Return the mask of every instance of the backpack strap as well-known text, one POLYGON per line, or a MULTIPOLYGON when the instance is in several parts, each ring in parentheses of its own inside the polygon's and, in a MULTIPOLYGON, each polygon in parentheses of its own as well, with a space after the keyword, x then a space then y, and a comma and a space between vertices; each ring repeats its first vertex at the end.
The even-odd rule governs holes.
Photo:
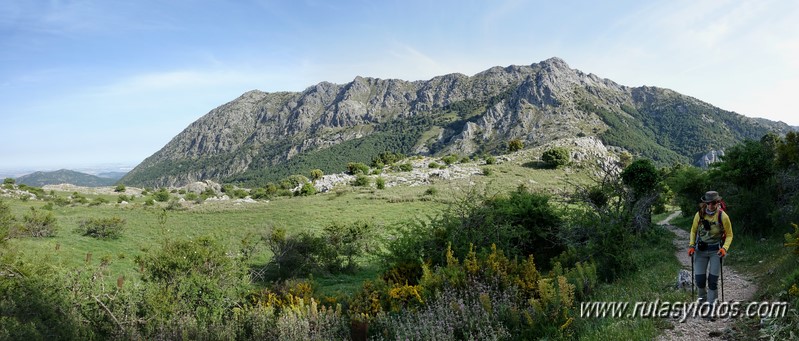
POLYGON ((721 236, 721 245, 723 246, 725 242, 726 238, 726 230, 723 223, 722 216, 723 210, 719 209, 719 211, 717 217, 717 224, 721 226, 722 235, 721 236))

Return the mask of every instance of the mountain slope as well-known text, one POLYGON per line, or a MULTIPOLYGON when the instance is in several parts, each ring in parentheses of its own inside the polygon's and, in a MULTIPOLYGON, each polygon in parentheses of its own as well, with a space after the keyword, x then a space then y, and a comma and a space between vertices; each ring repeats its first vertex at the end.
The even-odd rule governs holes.
POLYGON ((782 123, 750 119, 666 89, 650 87, 631 88, 570 68, 563 60, 552 58, 545 61, 523 66, 494 67, 473 76, 451 74, 414 82, 357 77, 352 82, 342 85, 323 82, 299 92, 267 93, 255 90, 213 110, 190 125, 159 151, 145 160, 120 181, 130 185, 174 186, 205 179, 242 182, 255 186, 293 174, 307 174, 310 169, 319 168, 328 173, 342 171, 348 162, 368 162, 383 151, 431 155, 455 153, 464 156, 505 151, 507 140, 519 138, 528 146, 537 146, 556 139, 579 136, 597 136, 607 145, 617 146, 661 163, 688 162, 711 149, 722 149, 745 139, 756 139, 769 131, 784 132, 792 128, 782 123))
POLYGON ((57 171, 45 172, 39 171, 27 175, 21 176, 16 179, 16 183, 37 187, 41 187, 45 185, 49 185, 62 184, 66 183, 78 186, 92 187, 109 186, 115 183, 115 179, 101 177, 70 170, 62 169, 57 171))

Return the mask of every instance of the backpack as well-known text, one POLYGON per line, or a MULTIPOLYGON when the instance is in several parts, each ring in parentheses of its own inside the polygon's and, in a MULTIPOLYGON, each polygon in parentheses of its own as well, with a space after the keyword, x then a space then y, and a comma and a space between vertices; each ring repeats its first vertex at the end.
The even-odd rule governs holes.
MULTIPOLYGON (((719 225, 721 225, 722 230, 722 234, 720 244, 723 245, 726 239, 726 230, 722 218, 722 213, 726 213, 727 205, 723 199, 719 201, 719 206, 718 210, 716 214, 717 215, 716 220, 719 225)), ((703 208, 701 206, 699 210, 700 223, 704 223, 704 212, 702 212, 703 208)), ((698 240, 698 233, 697 238, 698 240)))

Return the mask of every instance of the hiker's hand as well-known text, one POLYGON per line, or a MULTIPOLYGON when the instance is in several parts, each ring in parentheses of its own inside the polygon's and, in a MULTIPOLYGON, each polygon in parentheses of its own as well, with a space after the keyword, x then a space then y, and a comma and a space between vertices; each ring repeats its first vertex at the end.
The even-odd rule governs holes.
POLYGON ((692 257, 693 256, 695 252, 695 248, 693 247, 689 247, 688 252, 689 257, 692 257))
POLYGON ((721 257, 725 257, 727 253, 726 249, 722 248, 720 248, 717 254, 721 257))

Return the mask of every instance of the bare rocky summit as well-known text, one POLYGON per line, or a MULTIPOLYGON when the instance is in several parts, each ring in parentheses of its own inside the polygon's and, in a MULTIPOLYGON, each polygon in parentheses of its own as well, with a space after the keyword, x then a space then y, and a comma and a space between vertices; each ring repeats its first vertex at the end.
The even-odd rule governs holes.
MULTIPOLYGON (((411 81, 357 77, 347 84, 319 83, 300 92, 265 92, 253 90, 211 111, 187 127, 160 150, 145 160, 122 179, 121 183, 138 186, 179 186, 208 179, 220 182, 265 177, 283 170, 292 162, 310 164, 317 160, 340 158, 336 167, 344 167, 348 157, 366 157, 384 151, 401 152, 407 155, 444 155, 452 153, 465 156, 487 153, 499 154, 506 151, 505 142, 518 138, 528 147, 539 146, 555 140, 578 137, 597 137, 606 145, 613 145, 658 160, 692 162, 695 156, 713 149, 721 149, 745 138, 758 138, 767 131, 784 131, 791 128, 784 124, 750 119, 666 89, 647 87, 632 88, 571 68, 558 57, 529 65, 494 67, 474 75, 452 74, 435 77, 426 81, 411 81), (728 131, 730 136, 713 139, 685 124, 708 121, 728 131), (364 140, 358 151, 343 156, 341 145, 364 140)), ((310 170, 294 164, 297 172, 310 170)), ((338 173, 337 169, 322 169, 327 173, 338 173)))

